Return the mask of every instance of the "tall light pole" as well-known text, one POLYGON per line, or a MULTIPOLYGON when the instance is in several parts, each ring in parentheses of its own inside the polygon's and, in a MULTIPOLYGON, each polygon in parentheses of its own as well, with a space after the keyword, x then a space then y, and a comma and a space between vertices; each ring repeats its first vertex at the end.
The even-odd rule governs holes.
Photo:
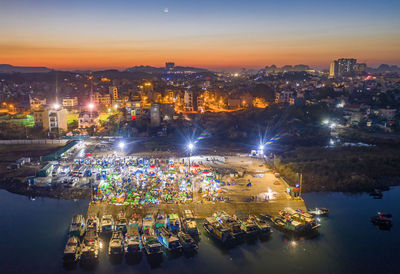
POLYGON ((194 144, 190 142, 188 145, 189 153, 189 174, 190 172, 190 160, 193 148, 194 148, 194 144))
MULTIPOLYGON (((194 148, 194 145, 191 141, 188 145, 189 153, 189 175, 190 173, 191 165, 190 160, 192 153, 192 152, 194 148)), ((192 200, 194 203, 194 182, 195 181, 191 182, 192 194, 192 200)))
POLYGON ((259 153, 260 157, 263 157, 264 153, 264 148, 265 148, 263 144, 260 144, 259 147, 259 153))
POLYGON ((126 144, 122 141, 120 143, 119 141, 118 147, 120 148, 121 154, 123 152, 125 145, 126 144))

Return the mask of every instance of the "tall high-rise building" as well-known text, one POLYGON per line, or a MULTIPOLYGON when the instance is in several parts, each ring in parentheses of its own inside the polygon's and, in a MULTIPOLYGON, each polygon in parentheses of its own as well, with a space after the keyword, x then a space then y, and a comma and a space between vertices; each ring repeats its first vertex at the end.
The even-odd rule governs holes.
POLYGON ((330 75, 328 75, 332 78, 337 76, 338 74, 338 62, 335 60, 331 62, 330 69, 330 75))
POLYGON ((332 61, 330 68, 330 77, 345 76, 350 76, 354 74, 355 72, 355 67, 357 63, 357 60, 353 58, 340 58, 340 59, 332 61))
POLYGON ((338 70, 340 75, 342 76, 346 75, 350 75, 354 73, 354 68, 357 62, 357 60, 352 58, 340 58, 342 59, 338 59, 338 70))
POLYGON ((118 88, 115 86, 110 86, 109 89, 109 93, 111 96, 113 100, 119 99, 118 98, 118 88))

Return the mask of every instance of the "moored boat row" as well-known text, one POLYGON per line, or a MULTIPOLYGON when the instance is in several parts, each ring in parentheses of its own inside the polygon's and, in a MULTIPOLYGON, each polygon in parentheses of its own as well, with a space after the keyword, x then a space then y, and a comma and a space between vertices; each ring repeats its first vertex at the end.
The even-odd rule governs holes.
MULTIPOLYGON (((122 211, 115 218, 109 214, 103 215, 101 219, 94 215, 88 216, 86 220, 82 215, 74 215, 69 230, 69 237, 64 253, 64 263, 72 263, 79 261, 83 263, 97 263, 100 251, 104 242, 108 245, 107 253, 111 257, 123 257, 132 258, 141 257, 143 253, 149 258, 162 258, 163 253, 169 254, 192 253, 198 250, 199 231, 193 211, 185 210, 181 218, 175 213, 166 215, 162 212, 147 215, 143 218, 136 216, 126 217, 122 211)), ((235 215, 231 215, 223 211, 218 211, 204 220, 203 227, 207 234, 219 244, 228 245, 240 242, 245 238, 262 237, 269 237, 272 232, 270 223, 279 230, 297 235, 316 232, 320 225, 316 221, 313 214, 288 208, 279 211, 278 215, 273 217, 268 215, 249 215, 242 218, 235 215)))

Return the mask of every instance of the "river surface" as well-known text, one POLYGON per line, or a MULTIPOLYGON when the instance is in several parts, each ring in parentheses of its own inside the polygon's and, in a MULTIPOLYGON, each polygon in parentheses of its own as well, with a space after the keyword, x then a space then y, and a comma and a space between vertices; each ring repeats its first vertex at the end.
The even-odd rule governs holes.
POLYGON ((400 186, 385 192, 383 199, 372 199, 368 194, 350 195, 339 193, 311 193, 303 195, 308 207, 317 206, 326 207, 332 210, 330 217, 320 218, 321 227, 319 236, 312 239, 288 239, 282 233, 274 231, 269 241, 245 242, 235 248, 224 250, 215 245, 202 231, 198 254, 190 258, 182 256, 173 259, 165 256, 160 266, 151 268, 145 257, 137 264, 130 265, 125 262, 115 265, 110 263, 105 249, 103 249, 98 266, 92 271, 84 270, 78 266, 72 270, 64 268, 62 262, 63 249, 67 238, 68 226, 73 215, 79 213, 85 213, 88 205, 88 200, 72 201, 43 198, 30 199, 25 196, 13 194, 0 189, 0 265, 1 273, 69 273, 84 272, 109 273, 113 272, 126 273, 244 273, 399 273, 400 264, 400 186), (381 231, 370 223, 370 218, 379 210, 393 214, 393 228, 389 231, 381 231))

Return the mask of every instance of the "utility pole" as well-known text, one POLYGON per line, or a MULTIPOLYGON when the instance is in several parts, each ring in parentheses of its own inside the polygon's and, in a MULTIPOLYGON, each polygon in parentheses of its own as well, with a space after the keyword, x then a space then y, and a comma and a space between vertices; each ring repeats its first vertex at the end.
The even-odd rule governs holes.
POLYGON ((300 195, 299 195, 301 198, 302 188, 302 184, 303 176, 301 172, 300 175, 300 180, 299 178, 300 182, 300 195))

